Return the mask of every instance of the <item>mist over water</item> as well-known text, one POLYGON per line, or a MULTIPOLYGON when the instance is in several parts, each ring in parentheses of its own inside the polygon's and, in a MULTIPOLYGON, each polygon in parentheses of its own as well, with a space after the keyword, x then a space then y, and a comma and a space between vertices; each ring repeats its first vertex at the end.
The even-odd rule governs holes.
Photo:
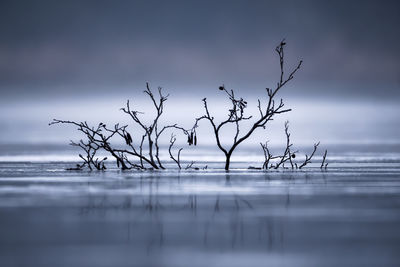
MULTIPOLYGON (((320 140, 322 144, 343 143, 399 143, 400 129, 398 125, 400 110, 398 105, 390 102, 354 101, 343 101, 324 99, 297 99, 289 96, 285 101, 286 107, 293 108, 291 112, 279 116, 269 124, 266 130, 257 130, 253 138, 246 142, 250 145, 269 140, 273 144, 278 145, 285 141, 283 127, 285 121, 289 119, 293 142, 304 146, 320 140)), ((5 104, 0 107, 0 122, 4 129, 0 134, 0 143, 7 144, 40 143, 55 143, 59 144, 82 138, 74 127, 63 125, 48 126, 49 122, 54 118, 79 121, 87 121, 93 125, 102 122, 112 125, 116 123, 131 125, 130 129, 136 138, 140 138, 140 129, 136 128, 128 116, 120 111, 128 98, 136 109, 145 113, 141 117, 150 124, 154 115, 154 111, 149 100, 139 91, 137 95, 129 96, 101 98, 97 97, 78 99, 74 101, 66 101, 62 99, 50 100, 36 100, 5 104)), ((187 129, 192 128, 195 118, 204 114, 203 105, 200 97, 176 97, 172 95, 165 105, 165 111, 161 118, 160 123, 164 125, 176 123, 187 129)), ((208 96, 210 110, 217 120, 226 119, 229 102, 215 90, 214 94, 208 96)), ((200 145, 210 145, 215 143, 209 124, 203 121, 198 129, 200 145)), ((254 121, 259 116, 255 97, 246 97, 246 91, 238 91, 237 95, 243 95, 249 102, 248 114, 254 116, 254 121)), ((228 128, 224 133, 223 142, 229 143, 232 138, 231 129, 228 128)), ((169 143, 170 131, 160 140, 165 144, 169 143)), ((185 139, 178 136, 177 143, 185 144, 185 139)), ((265 92, 261 91, 259 95, 262 101, 265 92)))

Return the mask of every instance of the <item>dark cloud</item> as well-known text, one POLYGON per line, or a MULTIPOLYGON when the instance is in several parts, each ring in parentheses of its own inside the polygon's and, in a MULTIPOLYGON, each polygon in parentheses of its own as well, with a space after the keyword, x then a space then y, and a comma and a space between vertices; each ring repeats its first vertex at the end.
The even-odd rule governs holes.
POLYGON ((376 91, 384 87, 386 96, 399 97, 400 55, 400 37, 398 33, 400 5, 397 1, 147 1, 1 1, 0 6, 0 88, 3 96, 14 97, 31 94, 48 95, 50 87, 57 94, 69 94, 85 88, 88 92, 99 88, 122 87, 128 84, 141 83, 147 80, 174 84, 178 88, 188 88, 187 84, 208 85, 230 80, 233 84, 249 83, 255 85, 274 81, 277 64, 272 52, 275 44, 285 37, 289 43, 287 54, 289 63, 293 63, 301 57, 306 62, 298 78, 298 82, 312 91, 315 83, 337 88, 336 93, 348 94, 350 89, 356 95, 375 96, 376 91))

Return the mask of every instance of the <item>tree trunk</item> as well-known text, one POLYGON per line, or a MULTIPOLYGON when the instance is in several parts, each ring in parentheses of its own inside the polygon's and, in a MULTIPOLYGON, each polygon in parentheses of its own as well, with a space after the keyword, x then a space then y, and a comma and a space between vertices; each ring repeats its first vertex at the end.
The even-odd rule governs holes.
POLYGON ((225 168, 226 172, 228 169, 229 171, 230 161, 231 154, 226 154, 226 159, 225 168))

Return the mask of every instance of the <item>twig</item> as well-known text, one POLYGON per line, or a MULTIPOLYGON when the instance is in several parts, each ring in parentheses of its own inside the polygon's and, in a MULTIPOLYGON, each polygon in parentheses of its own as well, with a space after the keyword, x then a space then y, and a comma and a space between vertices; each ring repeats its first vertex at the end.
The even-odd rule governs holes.
POLYGON ((304 161, 298 168, 301 169, 308 164, 311 163, 311 160, 315 153, 320 143, 319 141, 318 143, 314 144, 314 147, 312 152, 310 156, 306 155, 308 154, 305 155, 306 157, 304 161))
POLYGON ((170 157, 177 165, 179 169, 181 169, 180 158, 180 154, 183 148, 178 149, 177 158, 174 157, 172 153, 172 148, 175 142, 176 142, 176 138, 174 134, 171 134, 169 149, 168 149, 170 157))
POLYGON ((327 161, 326 163, 327 150, 325 150, 323 157, 323 159, 320 166, 320 169, 324 168, 326 169, 328 165, 327 161))

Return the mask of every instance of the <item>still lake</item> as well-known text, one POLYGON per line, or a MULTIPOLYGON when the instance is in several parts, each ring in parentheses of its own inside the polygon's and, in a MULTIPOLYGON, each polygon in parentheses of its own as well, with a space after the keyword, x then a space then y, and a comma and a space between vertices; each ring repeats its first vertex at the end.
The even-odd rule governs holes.
POLYGON ((317 163, 301 171, 282 170, 272 171, 247 170, 248 166, 259 166, 258 158, 251 157, 251 150, 242 152, 244 156, 234 162, 231 171, 225 172, 219 158, 203 156, 196 164, 200 167, 207 165, 207 169, 178 171, 172 164, 170 169, 161 171, 122 171, 112 168, 105 172, 69 171, 64 170, 74 165, 75 158, 65 146, 50 146, 2 145, 0 151, 0 265, 5 266, 172 266, 340 266, 400 266, 400 145, 347 145, 328 147, 328 170, 320 170, 317 163))

